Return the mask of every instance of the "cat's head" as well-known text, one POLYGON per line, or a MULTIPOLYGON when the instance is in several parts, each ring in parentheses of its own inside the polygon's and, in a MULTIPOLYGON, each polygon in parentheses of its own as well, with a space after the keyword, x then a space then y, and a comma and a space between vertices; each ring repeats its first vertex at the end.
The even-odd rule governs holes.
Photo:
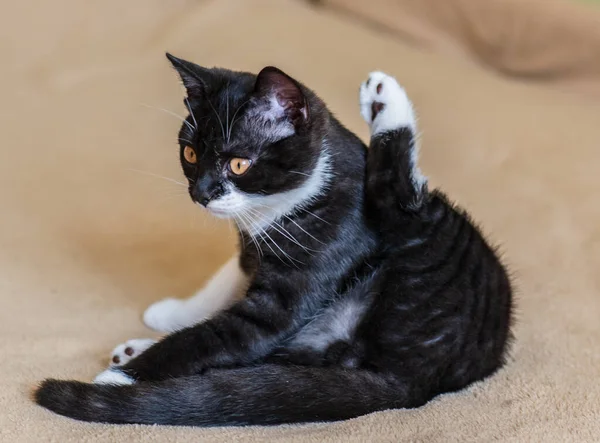
POLYGON ((190 114, 179 131, 180 158, 184 173, 189 182, 189 192, 193 201, 205 207, 218 218, 235 218, 242 229, 249 230, 255 225, 266 225, 320 194, 327 184, 329 163, 324 138, 328 115, 322 103, 312 92, 277 68, 267 66, 257 75, 214 68, 208 69, 167 54, 168 58, 178 72, 187 91, 184 102, 190 114))

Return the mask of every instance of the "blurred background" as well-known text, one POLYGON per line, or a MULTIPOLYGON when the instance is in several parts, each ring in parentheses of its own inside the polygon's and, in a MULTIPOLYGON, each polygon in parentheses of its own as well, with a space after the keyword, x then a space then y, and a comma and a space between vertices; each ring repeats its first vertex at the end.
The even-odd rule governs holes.
POLYGON ((0 350, 2 357, 0 436, 1 441, 181 441, 199 437, 206 441, 257 441, 492 441, 596 441, 600 432, 600 355, 600 203, 600 0, 169 0, 78 2, 73 0, 1 2, 0 7, 0 300, 0 350), (184 115, 183 91, 163 52, 167 51, 203 65, 258 72, 265 65, 277 66, 318 92, 341 121, 365 139, 369 135, 357 109, 358 86, 371 70, 383 70, 399 78, 416 105, 422 134, 422 168, 434 186, 439 186, 470 211, 501 250, 514 273, 519 293, 515 342, 509 365, 493 378, 462 393, 445 396, 418 410, 385 412, 336 425, 242 430, 208 430, 91 426, 65 420, 35 406, 28 396, 32 386, 46 376, 89 380, 106 365, 110 349, 129 338, 153 336, 141 323, 141 314, 147 305, 166 296, 188 297, 231 255, 237 238, 228 223, 214 221, 191 203, 184 188, 170 180, 181 181, 176 136, 180 122, 174 114, 184 115))

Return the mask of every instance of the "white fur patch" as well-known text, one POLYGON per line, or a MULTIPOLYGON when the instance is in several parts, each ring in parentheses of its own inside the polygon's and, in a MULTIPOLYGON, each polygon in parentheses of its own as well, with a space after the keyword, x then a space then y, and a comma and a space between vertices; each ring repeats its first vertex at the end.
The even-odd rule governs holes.
POLYGON ((194 295, 188 299, 182 300, 169 298, 153 304, 144 313, 144 323, 152 329, 162 332, 170 332, 191 326, 209 318, 217 312, 223 310, 229 306, 242 295, 248 283, 248 278, 239 267, 239 257, 236 255, 220 268, 214 276, 194 295))
POLYGON ((290 213, 295 209, 305 205, 318 196, 326 189, 331 176, 330 160, 324 142, 324 148, 314 169, 302 185, 295 189, 288 191, 270 195, 251 195, 242 192, 230 185, 227 193, 222 197, 209 203, 207 207, 216 217, 227 218, 234 218, 242 230, 253 236, 257 235, 275 221, 290 213))
POLYGON ((102 372, 94 379, 93 383, 98 384, 123 385, 130 385, 135 383, 134 379, 115 369, 109 369, 102 372))
POLYGON ((418 137, 416 120, 413 107, 404 89, 398 83, 395 78, 379 71, 374 71, 369 76, 369 80, 361 84, 360 92, 360 103, 361 115, 369 125, 372 137, 403 128, 408 128, 413 132, 414 141, 410 155, 411 169, 411 179, 415 189, 421 190, 428 180, 421 172, 418 166, 418 155, 419 147, 417 141, 418 137), (373 103, 381 103, 383 107, 373 120, 373 103))
POLYGON ((361 114, 370 126, 372 136, 385 132, 405 127, 407 127, 416 132, 416 121, 412 105, 405 91, 394 78, 381 72, 371 72, 368 82, 364 82, 361 86, 360 93, 360 102, 361 114), (384 109, 378 113, 375 119, 372 118, 372 106, 373 102, 378 102, 384 104, 384 109), (380 88, 380 92, 376 91, 380 88))
POLYGON ((325 310, 307 325, 293 338, 289 344, 289 348, 310 349, 321 352, 325 351, 329 346, 337 341, 350 341, 358 324, 361 320, 369 304, 363 300, 351 299, 345 300, 340 300, 325 310))
POLYGON ((435 344, 444 339, 446 335, 444 334, 442 334, 438 336, 424 341, 419 344, 426 346, 430 346, 435 344))
POLYGON ((123 365, 139 355, 151 346, 157 342, 153 339, 131 339, 115 347, 111 353, 109 364, 110 367, 123 365))
POLYGON ((285 108, 280 105, 274 93, 269 96, 268 100, 260 101, 255 101, 255 106, 251 108, 246 117, 249 121, 254 121, 262 123, 258 125, 254 122, 252 127, 259 128, 267 139, 272 142, 285 138, 294 134, 295 129, 292 123, 285 120, 285 108))

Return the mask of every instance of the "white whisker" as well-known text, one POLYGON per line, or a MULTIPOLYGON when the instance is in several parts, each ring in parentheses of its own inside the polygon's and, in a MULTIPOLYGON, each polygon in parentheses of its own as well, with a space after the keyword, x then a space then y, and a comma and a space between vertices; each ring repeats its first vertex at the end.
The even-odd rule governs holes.
POLYGON ((306 234, 316 241, 322 244, 326 244, 325 243, 321 241, 308 232, 299 224, 290 217, 289 216, 284 214, 285 219, 286 218, 295 225, 306 234))
POLYGON ((178 114, 172 111, 162 108, 153 106, 143 103, 141 105, 151 109, 158 110, 166 113, 178 119, 184 123, 192 132, 194 132, 194 128, 185 118, 178 114))
POLYGON ((216 110, 212 104, 210 100, 206 99, 217 118, 219 122, 223 140, 225 140, 225 132, 223 126, 222 121, 219 115, 216 110))
POLYGON ((229 143, 229 83, 228 83, 226 91, 226 123, 225 132, 227 135, 227 143, 229 143))
POLYGON ((131 171, 143 174, 157 178, 158 178, 171 182, 181 186, 187 187, 189 185, 187 184, 171 178, 152 173, 151 172, 128 168, 131 171))
MULTIPOLYGON (((250 234, 248 234, 251 240, 254 244, 257 249, 257 251, 261 257, 263 256, 263 252, 258 241, 250 234)), ((237 214, 244 219, 246 219, 251 226, 246 226, 246 230, 248 230, 248 228, 252 229, 253 227, 251 222, 248 218, 246 214, 246 211, 241 212, 243 213, 237 214)), ((240 235, 244 236, 244 232, 240 229, 240 235)))
POLYGON ((322 218, 313 213, 306 209, 301 207, 297 207, 296 210, 305 212, 306 213, 329 225, 330 225, 330 223, 322 218))
MULTIPOLYGON (((281 248, 273 239, 268 233, 266 230, 261 227, 259 227, 260 230, 273 244, 290 262, 293 265, 297 268, 297 265, 293 262, 301 263, 299 264, 304 264, 304 263, 292 257, 281 248)), ((270 247, 268 242, 265 241, 266 245, 270 247)), ((276 252, 272 250, 272 247, 271 249, 274 253, 276 252)), ((279 259, 283 262, 283 260, 279 259)))
POLYGON ((251 100, 249 99, 240 105, 235 112, 232 118, 232 122, 230 128, 229 127, 228 140, 229 140, 231 136, 231 133, 235 124, 237 114, 241 109, 246 104, 251 100))
MULTIPOLYGON (((294 243, 303 249, 311 256, 310 252, 319 252, 303 245, 288 231, 280 224, 273 220, 270 224, 265 227, 266 230, 270 227, 274 229, 286 238, 294 243)), ((252 208, 248 208, 249 211, 252 211, 253 215, 260 217, 261 220, 268 222, 269 220, 262 214, 258 211, 252 208)))
POLYGON ((291 170, 287 172, 301 175, 308 177, 310 177, 310 174, 305 173, 297 171, 293 171, 291 170))
MULTIPOLYGON (((247 220, 248 220, 248 223, 254 232, 259 236, 261 240, 271 251, 282 263, 286 264, 276 251, 272 248, 268 241, 263 237, 262 233, 266 233, 260 227, 253 224, 246 213, 246 211, 242 211, 244 212, 239 214, 240 215, 247 220)), ((253 239, 253 234, 249 232, 249 234, 253 239)))
POLYGON ((194 126, 197 132, 198 128, 198 125, 194 115, 192 111, 191 106, 187 97, 185 99, 186 105, 188 109, 189 113, 192 118, 194 122, 194 126))
MULTIPOLYGON (((293 209, 292 212, 297 211, 305 212, 306 213, 329 225, 330 225, 330 223, 315 214, 300 206, 293 209)), ((256 202, 252 204, 259 206, 267 208, 271 209, 270 208, 269 206, 256 202)), ((283 214, 288 218, 287 215, 283 214)))

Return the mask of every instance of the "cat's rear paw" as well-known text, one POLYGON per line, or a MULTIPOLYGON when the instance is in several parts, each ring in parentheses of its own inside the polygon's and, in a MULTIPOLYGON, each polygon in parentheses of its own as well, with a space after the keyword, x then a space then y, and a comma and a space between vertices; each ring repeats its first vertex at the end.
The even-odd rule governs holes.
POLYGON ((382 72, 375 71, 371 73, 366 81, 362 83, 360 90, 360 102, 361 114, 370 127, 372 136, 386 132, 395 130, 407 127, 414 131, 416 126, 415 117, 412 105, 405 91, 394 78, 382 72))
POLYGON ((115 347, 111 353, 109 365, 110 367, 123 365, 139 355, 155 343, 157 342, 152 339, 132 339, 115 347))
POLYGON ((180 324, 182 310, 186 310, 184 306, 185 301, 171 298, 168 298, 155 303, 148 307, 144 313, 143 318, 144 323, 151 329, 161 332, 172 332, 185 326, 185 325, 180 324))
POLYGON ((116 369, 107 369, 96 376, 92 383, 97 384, 122 385, 130 385, 136 383, 133 379, 122 372, 116 369))

